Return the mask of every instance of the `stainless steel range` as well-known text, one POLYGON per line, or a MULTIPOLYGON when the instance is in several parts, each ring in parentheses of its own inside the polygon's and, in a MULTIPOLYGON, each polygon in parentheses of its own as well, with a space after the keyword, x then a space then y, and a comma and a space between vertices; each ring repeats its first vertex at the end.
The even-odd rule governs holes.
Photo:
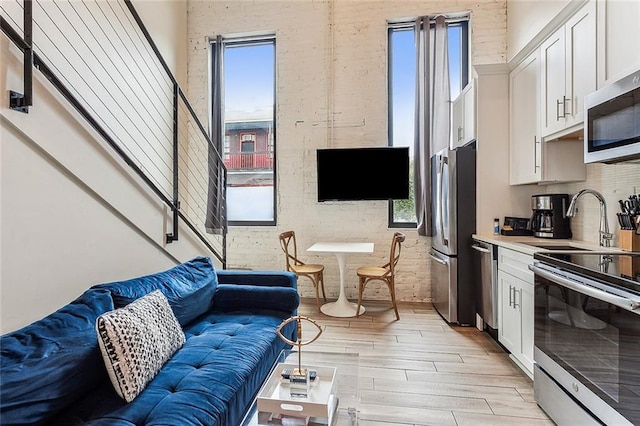
POLYGON ((529 268, 535 273, 534 390, 536 401, 558 425, 583 425, 594 424, 621 425, 640 424, 640 254, 610 254, 592 252, 566 253, 535 253, 535 263, 529 268))

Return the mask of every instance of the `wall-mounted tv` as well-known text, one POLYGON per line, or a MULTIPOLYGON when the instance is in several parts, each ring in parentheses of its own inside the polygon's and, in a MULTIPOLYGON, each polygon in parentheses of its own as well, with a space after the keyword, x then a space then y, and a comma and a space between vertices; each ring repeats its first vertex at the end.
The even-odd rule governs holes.
POLYGON ((382 147, 380 148, 355 148, 321 149, 317 150, 317 179, 318 201, 386 200, 393 199, 409 199, 409 147, 382 147))

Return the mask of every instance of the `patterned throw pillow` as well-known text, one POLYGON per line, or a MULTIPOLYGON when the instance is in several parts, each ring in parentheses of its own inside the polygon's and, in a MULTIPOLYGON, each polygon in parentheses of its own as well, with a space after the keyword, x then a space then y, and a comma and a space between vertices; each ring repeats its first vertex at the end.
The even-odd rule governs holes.
POLYGON ((185 336, 166 298, 160 291, 156 290, 140 298, 126 306, 106 313, 97 318, 96 325, 99 344, 105 365, 112 383, 118 395, 128 402, 133 400, 157 374, 165 363, 185 342, 185 336))

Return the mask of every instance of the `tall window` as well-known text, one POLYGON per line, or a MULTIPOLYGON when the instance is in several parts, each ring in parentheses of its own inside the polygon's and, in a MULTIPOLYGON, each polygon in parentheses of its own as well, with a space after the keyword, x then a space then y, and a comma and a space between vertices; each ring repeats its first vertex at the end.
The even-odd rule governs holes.
MULTIPOLYGON (((413 152, 415 107, 416 69, 415 37, 412 23, 389 24, 388 35, 388 54, 389 142, 389 146, 410 146, 410 198, 406 200, 394 200, 389 203, 389 227, 416 227, 416 222, 413 186, 413 152)), ((468 45, 468 20, 448 24, 448 38, 449 72, 451 88, 451 99, 454 100, 468 82, 469 72, 468 45)))
MULTIPOLYGON (((223 109, 224 137, 223 156, 227 170, 227 212, 229 225, 274 225, 276 220, 275 207, 275 86, 275 39, 271 37, 245 39, 222 39, 223 68, 221 74, 222 98, 219 106, 223 109)), ((214 105, 213 114, 219 113, 214 105)))

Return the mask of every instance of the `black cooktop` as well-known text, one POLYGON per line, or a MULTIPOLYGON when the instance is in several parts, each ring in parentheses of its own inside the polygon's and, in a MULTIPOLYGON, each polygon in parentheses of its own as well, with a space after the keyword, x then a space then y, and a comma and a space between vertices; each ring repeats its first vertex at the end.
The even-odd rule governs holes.
POLYGON ((590 252, 568 253, 548 252, 539 252, 534 254, 534 259, 550 264, 562 269, 574 272, 578 274, 596 279, 600 281, 621 286, 636 292, 640 292, 640 252, 626 253, 614 252, 616 253, 590 252))

